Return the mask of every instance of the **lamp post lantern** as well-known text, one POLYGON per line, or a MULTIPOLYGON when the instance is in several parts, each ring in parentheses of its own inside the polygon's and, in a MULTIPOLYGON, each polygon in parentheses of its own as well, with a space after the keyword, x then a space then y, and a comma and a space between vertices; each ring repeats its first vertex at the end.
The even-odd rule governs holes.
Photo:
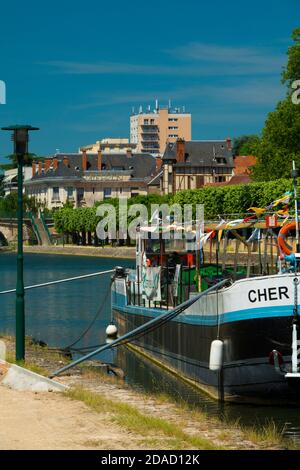
POLYGON ((23 268, 23 175, 24 157, 28 152, 29 131, 40 130, 29 125, 11 125, 13 126, 3 127, 2 130, 8 131, 12 131, 12 139, 14 143, 14 153, 17 157, 18 175, 18 189, 17 210, 18 232, 17 257, 17 272, 16 295, 16 361, 25 360, 25 312, 24 291, 23 268))

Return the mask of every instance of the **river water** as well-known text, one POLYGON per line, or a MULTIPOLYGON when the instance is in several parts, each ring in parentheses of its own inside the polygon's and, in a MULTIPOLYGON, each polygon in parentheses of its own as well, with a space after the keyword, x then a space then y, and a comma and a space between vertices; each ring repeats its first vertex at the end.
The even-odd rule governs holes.
MULTIPOLYGON (((82 348, 105 343, 105 329, 110 320, 110 297, 109 292, 110 274, 106 275, 32 290, 26 292, 26 335, 45 342, 52 347, 64 347, 76 340, 89 324, 101 305, 102 310, 93 327, 78 344, 82 348)), ((136 388, 156 393, 164 393, 208 412, 213 416, 223 417, 230 421, 250 425, 266 424, 273 420, 291 439, 300 443, 300 408, 251 406, 226 404, 221 406, 151 363, 122 347, 117 352, 105 351, 99 358, 104 361, 115 362, 125 370, 127 382, 136 388)), ((111 269, 118 265, 129 267, 133 267, 135 261, 79 256, 67 256, 24 254, 25 286, 111 269)), ((14 334, 15 324, 15 294, 0 295, 0 334, 14 334)), ((16 272, 16 255, 11 253, 0 253, 0 291, 15 288, 16 272)))

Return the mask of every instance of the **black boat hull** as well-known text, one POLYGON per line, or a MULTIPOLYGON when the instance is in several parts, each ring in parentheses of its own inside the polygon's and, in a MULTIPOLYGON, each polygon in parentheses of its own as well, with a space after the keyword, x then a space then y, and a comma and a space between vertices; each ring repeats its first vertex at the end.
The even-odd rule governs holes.
MULTIPOLYGON (((217 372, 209 370, 209 361, 211 342, 217 338, 217 326, 209 326, 186 323, 179 315, 176 321, 172 321, 134 341, 133 345, 150 358, 158 362, 180 376, 191 381, 217 399, 228 401, 269 404, 300 404, 300 385, 298 380, 289 381, 275 370, 274 365, 270 363, 270 354, 274 349, 278 350, 288 364, 291 360, 291 337, 292 333, 290 317, 282 317, 258 318, 220 324, 219 338, 224 342, 224 360, 221 372, 217 372)), ((126 311, 126 307, 119 309, 115 306, 113 310, 120 336, 149 321, 149 314, 145 315, 126 311)))

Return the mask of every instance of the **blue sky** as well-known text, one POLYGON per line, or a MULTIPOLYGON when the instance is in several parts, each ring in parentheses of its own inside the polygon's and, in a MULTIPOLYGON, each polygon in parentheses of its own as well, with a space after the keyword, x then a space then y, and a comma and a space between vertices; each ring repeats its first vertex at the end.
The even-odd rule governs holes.
MULTIPOLYGON (((15 123, 28 123, 40 127, 41 131, 32 135, 30 150, 41 155, 54 153, 58 149, 65 152, 77 151, 78 147, 105 137, 129 136, 129 117, 132 107, 154 105, 155 98, 165 105, 170 97, 174 106, 185 106, 192 114, 193 126, 192 133, 193 139, 211 139, 260 132, 267 114, 286 91, 280 82, 281 70, 286 61, 286 53, 292 29, 299 26, 299 0, 207 1, 193 0, 109 1, 93 0, 79 1, 53 0, 49 2, 30 0, 22 1, 1 4, 0 52, 0 79, 7 83, 7 105, 0 105, 0 126, 15 123)), ((11 144, 7 132, 0 134, 0 157, 11 153, 11 144)))

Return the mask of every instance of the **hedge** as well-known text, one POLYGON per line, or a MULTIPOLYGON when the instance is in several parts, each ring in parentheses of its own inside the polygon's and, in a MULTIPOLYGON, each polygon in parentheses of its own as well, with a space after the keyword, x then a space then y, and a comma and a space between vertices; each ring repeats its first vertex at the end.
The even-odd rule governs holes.
MULTIPOLYGON (((280 197, 287 191, 291 191, 294 187, 291 179, 279 179, 274 181, 227 186, 211 186, 198 189, 181 191, 174 195, 168 196, 151 195, 145 196, 137 196, 127 200, 128 206, 135 204, 143 204, 147 206, 149 217, 151 204, 161 204, 166 203, 170 204, 177 203, 181 205, 190 204, 194 207, 198 204, 204 204, 205 218, 208 219, 215 218, 220 215, 228 218, 233 217, 244 216, 248 211, 249 207, 265 207, 273 201, 280 197)), ((94 232, 99 219, 96 215, 97 206, 108 203, 113 205, 118 216, 118 209, 119 199, 115 198, 99 202, 93 208, 72 208, 68 206, 55 211, 54 216, 55 227, 58 232, 63 233, 88 232, 94 232)), ((298 189, 300 195, 300 182, 299 180, 298 189)))
MULTIPOLYGON (((287 191, 291 191, 294 187, 291 179, 279 179, 274 181, 227 186, 211 186, 198 189, 181 191, 173 196, 172 202, 182 204, 204 204, 205 218, 214 218, 220 215, 224 216, 237 215, 243 216, 251 206, 264 208, 272 202, 283 195, 287 191)), ((298 186, 298 192, 300 189, 300 180, 298 186)))

